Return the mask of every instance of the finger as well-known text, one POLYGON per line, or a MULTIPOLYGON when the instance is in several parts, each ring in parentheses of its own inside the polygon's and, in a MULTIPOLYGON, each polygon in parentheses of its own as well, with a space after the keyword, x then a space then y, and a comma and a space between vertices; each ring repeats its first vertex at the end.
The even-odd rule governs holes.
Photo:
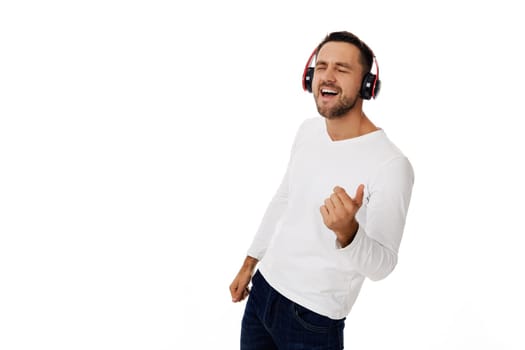
POLYGON ((230 292, 231 292, 232 302, 237 302, 239 297, 237 293, 236 289, 231 289, 230 292))
POLYGON ((250 292, 251 291, 247 288, 245 288, 243 292, 242 300, 243 300, 248 297, 248 296, 250 292))
POLYGON ((232 284, 230 287, 230 290, 233 302, 237 302, 241 300, 240 297, 241 299, 242 294, 239 287, 237 283, 236 284, 232 284))
POLYGON ((359 185, 356 191, 355 198, 355 202, 357 203, 358 207, 361 207, 363 201, 364 193, 364 185, 362 184, 360 185, 359 185))
POLYGON ((324 205, 320 207, 320 211, 324 221, 326 221, 328 219, 330 215, 328 210, 326 206, 324 205))
POLYGON ((326 198, 328 199, 325 199, 324 204, 328 210, 329 212, 334 210, 335 208, 335 206, 333 202, 332 202, 330 198, 326 198))
POLYGON ((339 196, 339 194, 335 193, 333 193, 330 197, 330 199, 334 205, 335 208, 344 208, 344 204, 339 196))
POLYGON ((340 200, 345 207, 345 208, 349 209, 353 208, 354 204, 352 199, 342 187, 338 186, 334 187, 334 192, 340 200))

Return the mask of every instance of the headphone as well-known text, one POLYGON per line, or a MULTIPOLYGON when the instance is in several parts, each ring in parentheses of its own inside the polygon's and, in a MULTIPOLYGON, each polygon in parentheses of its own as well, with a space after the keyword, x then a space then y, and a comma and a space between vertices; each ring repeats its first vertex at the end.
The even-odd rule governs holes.
MULTIPOLYGON (((363 99, 368 100, 372 98, 376 98, 380 90, 381 85, 381 81, 379 79, 379 69, 377 61, 375 56, 372 52, 373 59, 376 69, 376 74, 370 73, 372 72, 367 72, 364 77, 360 89, 360 95, 363 99)), ((312 85, 315 68, 311 66, 314 57, 317 53, 317 49, 315 49, 310 56, 305 66, 303 74, 302 82, 302 86, 304 91, 312 92, 312 85)))

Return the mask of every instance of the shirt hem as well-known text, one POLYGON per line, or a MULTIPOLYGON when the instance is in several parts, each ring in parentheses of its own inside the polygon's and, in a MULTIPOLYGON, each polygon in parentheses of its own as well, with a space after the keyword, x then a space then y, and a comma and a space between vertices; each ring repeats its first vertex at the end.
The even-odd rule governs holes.
POLYGON ((322 309, 297 295, 284 288, 278 283, 272 279, 272 274, 265 271, 264 264, 261 264, 258 269, 265 279, 270 286, 283 296, 293 302, 297 304, 321 315, 329 318, 335 320, 339 320, 343 319, 347 317, 350 311, 351 307, 348 311, 344 310, 343 312, 335 313, 330 312, 324 309, 322 309))

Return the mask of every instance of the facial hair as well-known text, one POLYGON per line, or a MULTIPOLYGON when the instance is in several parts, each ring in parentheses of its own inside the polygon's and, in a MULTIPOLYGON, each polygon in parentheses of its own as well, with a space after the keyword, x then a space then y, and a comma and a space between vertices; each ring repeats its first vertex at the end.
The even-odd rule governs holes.
POLYGON ((321 106, 316 97, 316 103, 319 114, 328 119, 337 119, 342 117, 354 107, 357 101, 357 95, 352 99, 343 95, 338 95, 339 99, 336 104, 332 107, 327 107, 321 106))

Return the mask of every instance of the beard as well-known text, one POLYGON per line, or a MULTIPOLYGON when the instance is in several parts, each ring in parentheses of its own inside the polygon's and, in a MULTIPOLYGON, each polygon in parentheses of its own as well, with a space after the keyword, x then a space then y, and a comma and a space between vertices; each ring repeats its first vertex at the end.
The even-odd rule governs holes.
POLYGON ((322 106, 316 99, 316 103, 317 109, 320 115, 321 115, 327 119, 337 119, 342 117, 348 112, 353 109, 357 101, 357 95, 353 99, 339 94, 340 97, 335 105, 331 107, 322 106))

